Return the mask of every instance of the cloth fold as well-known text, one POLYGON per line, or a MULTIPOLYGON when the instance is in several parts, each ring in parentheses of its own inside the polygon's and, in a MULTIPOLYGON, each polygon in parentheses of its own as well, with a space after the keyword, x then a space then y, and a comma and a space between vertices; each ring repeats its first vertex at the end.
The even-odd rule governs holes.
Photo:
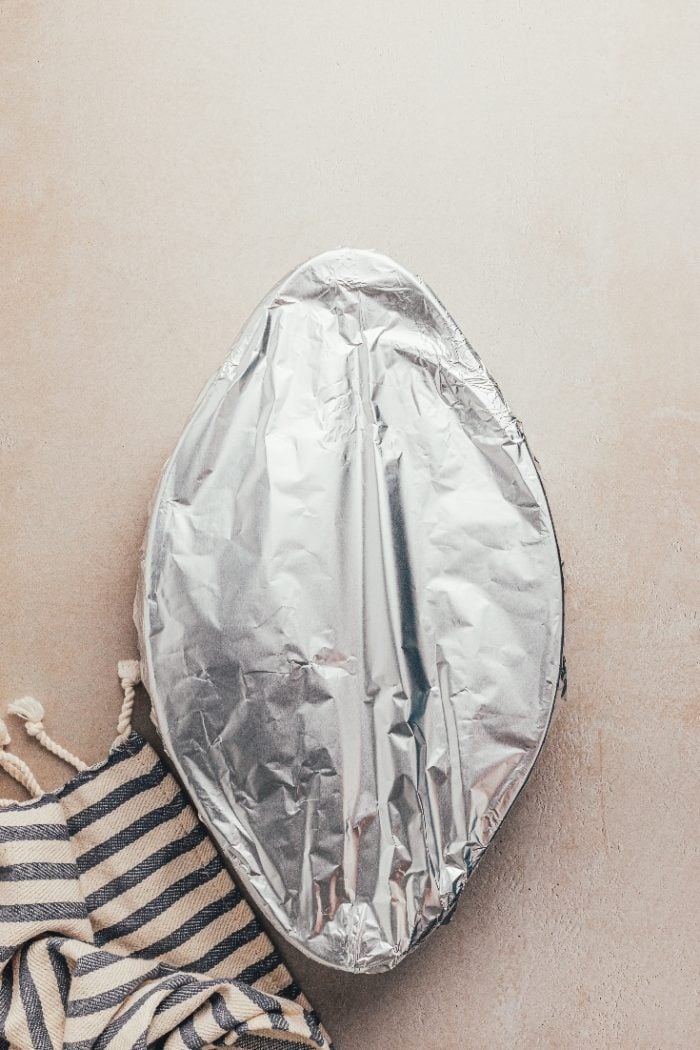
POLYGON ((156 1048, 175 1050, 235 1045, 246 1050, 289 1050, 296 1047, 330 1048, 328 1037, 232 878, 176 780, 152 748, 134 732, 100 765, 80 773, 60 790, 23 803, 7 803, 0 807, 0 1048, 16 1050, 118 1050, 156 1048))

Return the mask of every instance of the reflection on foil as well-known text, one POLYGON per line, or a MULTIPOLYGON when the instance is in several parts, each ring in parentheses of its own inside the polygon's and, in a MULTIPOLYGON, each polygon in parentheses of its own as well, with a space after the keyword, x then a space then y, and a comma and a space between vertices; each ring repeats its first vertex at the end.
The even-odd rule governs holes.
POLYGON ((531 769, 546 732, 561 675, 563 602, 560 563, 547 501, 522 432, 494 383, 442 305, 422 282, 384 256, 369 251, 337 250, 306 262, 278 285, 252 316, 220 371, 204 391, 159 484, 148 532, 136 608, 144 673, 163 742, 209 827, 262 912, 298 949, 333 966, 364 973, 391 968, 449 912, 531 769))

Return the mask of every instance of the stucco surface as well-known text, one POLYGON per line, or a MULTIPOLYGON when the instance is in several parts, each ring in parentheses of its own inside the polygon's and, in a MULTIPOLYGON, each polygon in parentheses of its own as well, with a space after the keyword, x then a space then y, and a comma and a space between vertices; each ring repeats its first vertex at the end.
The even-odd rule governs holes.
MULTIPOLYGON (((120 706, 115 660, 136 655, 131 612, 139 545, 152 486, 201 388, 255 304, 278 278, 303 258, 337 244, 378 247, 425 277, 443 299, 502 387, 541 465, 565 560, 569 686, 534 774, 447 926, 389 976, 356 979, 291 959, 341 1050, 525 1048, 690 1048, 698 1043, 700 737, 698 571, 700 400, 698 369, 699 10, 695 2, 385 3, 87 2, 0 2, 2 255, 0 373, 1 702, 30 691, 46 703, 48 728, 90 762, 105 755, 120 706)), ((68 777, 66 766, 39 754, 12 721, 13 741, 48 788, 68 777)), ((4 777, 0 794, 20 795, 4 777)))

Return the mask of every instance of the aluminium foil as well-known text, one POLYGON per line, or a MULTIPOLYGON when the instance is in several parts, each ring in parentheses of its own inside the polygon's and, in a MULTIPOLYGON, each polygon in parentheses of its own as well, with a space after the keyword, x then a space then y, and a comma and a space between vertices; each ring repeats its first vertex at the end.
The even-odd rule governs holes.
POLYGON ((529 774, 545 737, 562 675, 563 591, 559 553, 547 500, 523 432, 495 383, 442 304, 424 283, 391 259, 372 251, 339 249, 305 262, 277 285, 254 312, 219 371, 205 389, 160 479, 148 527, 135 609, 144 677, 163 744, 200 812, 252 899, 276 930, 305 953, 329 965, 357 973, 392 968, 433 928, 445 920, 529 774))

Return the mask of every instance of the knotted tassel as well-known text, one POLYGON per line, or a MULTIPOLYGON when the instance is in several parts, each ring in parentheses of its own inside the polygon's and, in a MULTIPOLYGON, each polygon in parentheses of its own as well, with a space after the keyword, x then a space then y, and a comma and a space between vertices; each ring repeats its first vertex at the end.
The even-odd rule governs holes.
POLYGON ((35 798, 41 797, 44 793, 28 765, 18 756, 6 750, 11 738, 5 722, 0 719, 0 767, 25 788, 29 795, 35 798))
POLYGON ((74 754, 51 738, 47 733, 43 724, 45 713, 42 704, 33 697, 27 696, 9 703, 8 712, 25 720, 25 730, 29 736, 35 738, 40 745, 60 759, 80 771, 87 769, 88 765, 74 754))
POLYGON ((133 660, 124 660, 118 662, 117 669, 122 689, 124 694, 124 698, 117 725, 117 736, 112 746, 114 747, 126 740, 132 732, 132 719, 135 700, 135 688, 141 680, 139 661, 133 660))

